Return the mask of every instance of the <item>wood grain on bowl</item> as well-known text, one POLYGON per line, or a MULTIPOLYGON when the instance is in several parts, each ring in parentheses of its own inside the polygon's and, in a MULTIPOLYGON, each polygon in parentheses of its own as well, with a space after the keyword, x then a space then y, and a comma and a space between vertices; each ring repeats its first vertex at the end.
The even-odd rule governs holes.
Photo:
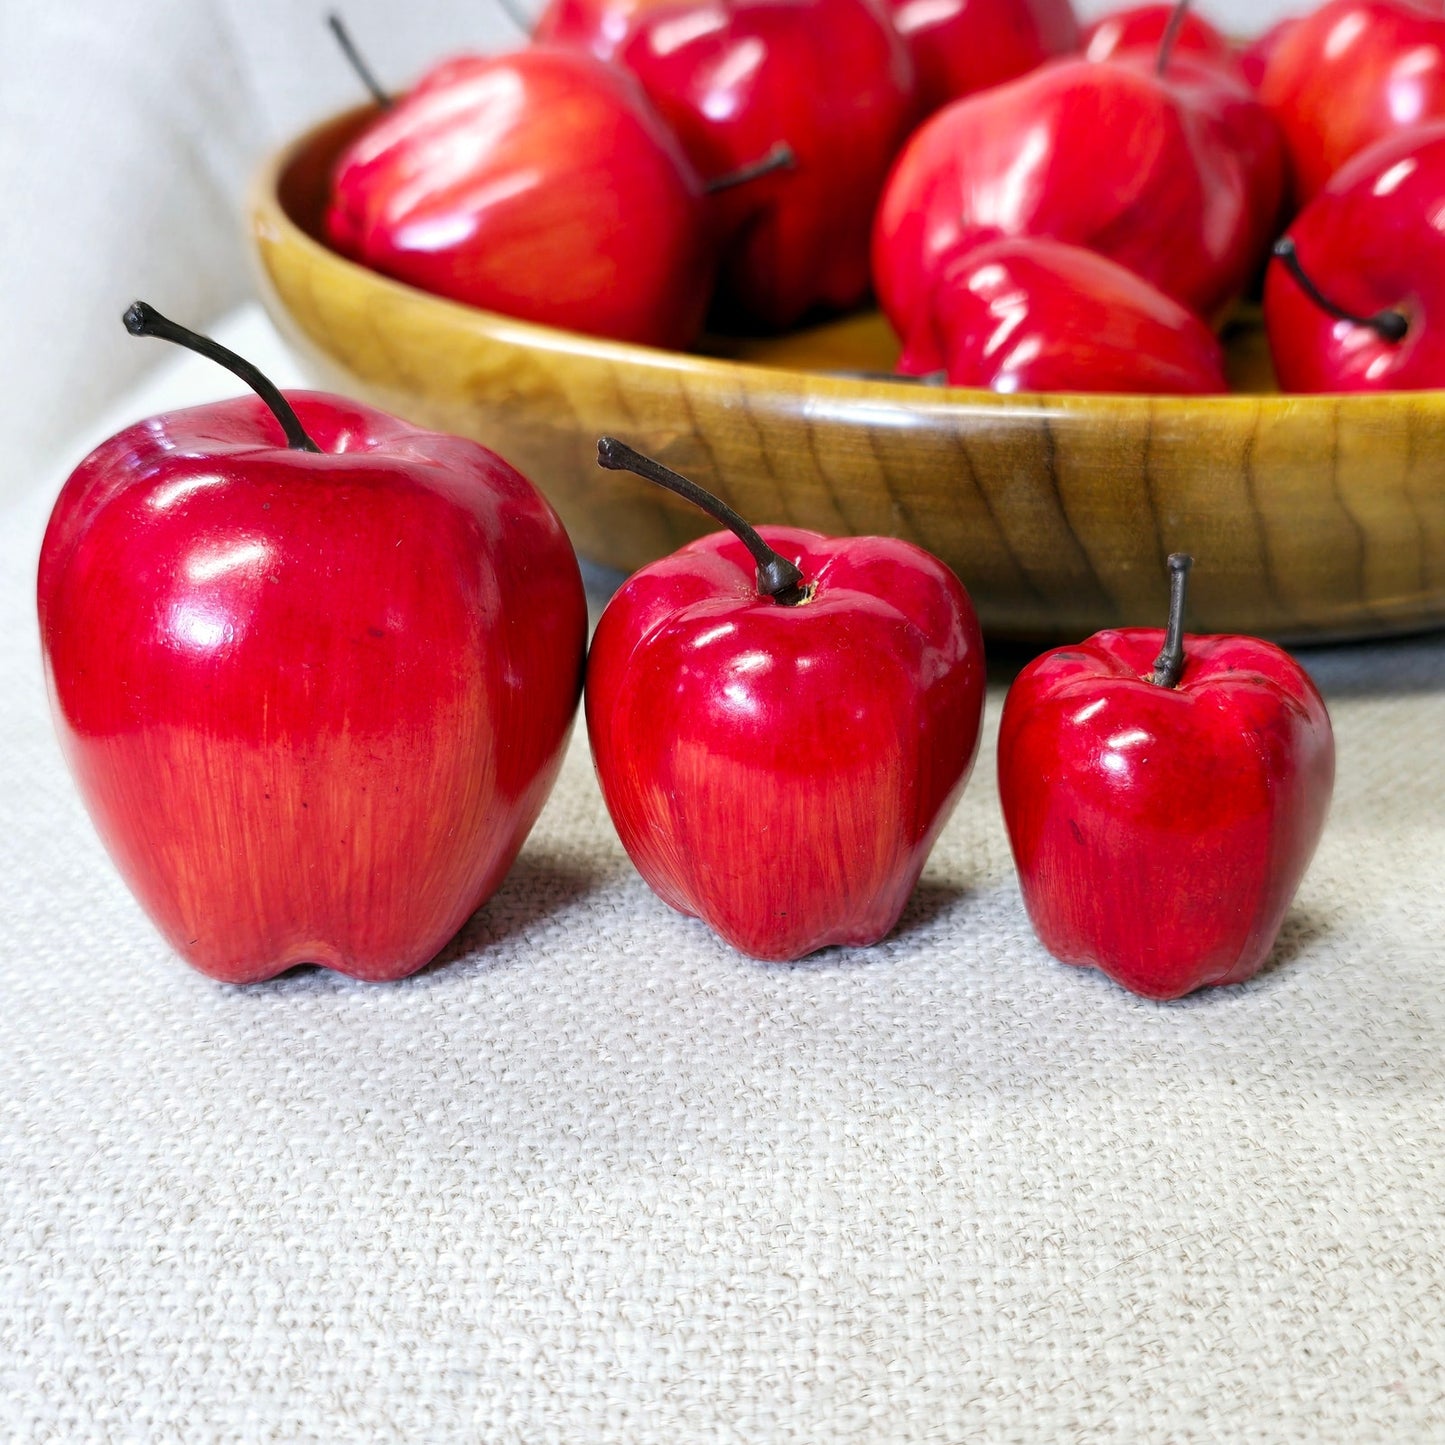
POLYGON ((698 355, 666 352, 579 336, 456 305, 387 279, 336 255, 317 238, 330 165, 368 113, 360 110, 320 125, 265 166, 251 194, 251 232, 266 306, 321 384, 363 398, 417 422, 480 439, 523 470, 553 499, 580 553, 611 566, 633 569, 708 529, 707 519, 665 493, 595 465, 596 437, 611 432, 720 494, 752 520, 909 538, 942 556, 967 583, 990 635, 1033 642, 1072 637, 1109 625, 1161 625, 1167 606, 1167 554, 1186 550, 1196 557, 1189 629, 1253 632, 1289 640, 1361 637, 1445 624, 1445 392, 1291 398, 1274 394, 1258 330, 1246 316, 1229 333, 1232 379, 1253 393, 1195 399, 1073 395, 1012 396, 831 373, 888 372, 897 344, 877 315, 859 316, 772 340, 707 339, 698 355))

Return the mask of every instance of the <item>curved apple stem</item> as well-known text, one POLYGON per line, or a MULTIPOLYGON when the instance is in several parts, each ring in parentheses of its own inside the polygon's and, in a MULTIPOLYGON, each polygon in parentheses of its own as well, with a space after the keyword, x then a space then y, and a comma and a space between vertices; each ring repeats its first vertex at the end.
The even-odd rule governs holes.
POLYGON ((1279 239, 1273 247, 1273 254, 1285 267, 1306 295, 1321 309, 1333 317, 1374 331, 1384 340, 1395 343, 1403 340, 1409 329, 1408 318, 1398 309, 1386 308, 1370 316, 1362 316, 1348 311, 1326 298, 1305 271, 1298 257, 1295 242, 1288 235, 1279 239))
POLYGON ((276 386, 252 364, 220 344, 169 320, 144 301, 136 301, 124 312, 123 321, 131 335, 159 338, 183 346, 225 367, 255 391, 270 410, 285 432, 288 448, 320 454, 322 450, 307 434, 294 409, 276 386))
POLYGON ((1155 71, 1156 75, 1162 77, 1165 73, 1179 34, 1190 7, 1191 0, 1177 0, 1162 36, 1156 60, 1155 71))
POLYGON ((332 12, 326 18, 339 46, 352 68, 379 108, 385 111, 393 105, 393 97, 382 87, 356 46, 344 22, 338 13, 332 12))
POLYGON ((786 142, 778 142, 759 160, 707 182, 704 188, 708 194, 716 194, 751 182, 780 170, 790 170, 796 168, 797 162, 795 153, 786 142))
POLYGON ((1168 559, 1170 574, 1170 607, 1164 647, 1156 659, 1151 680, 1157 686, 1171 688, 1176 687, 1182 674, 1185 660, 1183 646, 1183 623, 1189 573, 1193 563, 1192 555, 1174 552, 1168 559))
POLYGON ((629 471, 670 490, 696 505, 735 534, 749 550, 757 564, 757 585, 760 594, 782 605, 792 606, 807 600, 810 592, 800 569, 778 553, 731 507, 703 488, 613 437, 605 436, 597 441, 598 464, 607 469, 629 471))

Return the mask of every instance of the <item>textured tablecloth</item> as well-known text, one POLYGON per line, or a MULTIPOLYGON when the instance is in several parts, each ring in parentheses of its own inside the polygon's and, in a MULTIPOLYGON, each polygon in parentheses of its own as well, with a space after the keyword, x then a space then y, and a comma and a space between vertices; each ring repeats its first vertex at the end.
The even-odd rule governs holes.
MULTIPOLYGON (((1340 769, 1333 817, 1272 964, 1251 984, 1158 1006, 1047 958, 1031 937, 1011 869, 992 770, 1001 690, 991 690, 980 766, 896 935, 874 950, 833 951, 791 968, 749 963, 653 898, 612 835, 579 734, 555 793, 508 882, 437 964, 401 985, 367 986, 313 969, 246 990, 212 984, 170 956, 105 859, 55 750, 41 688, 32 592, 35 550, 55 480, 5 513, 0 575, 0 1437, 8 1441, 1067 1441, 1416 1441, 1445 1438, 1445 958, 1445 643, 1438 637, 1307 655, 1336 719, 1340 769)), ((186 360, 123 405, 116 419, 233 387, 223 375, 186 360)), ((285 376, 274 337, 253 313, 225 333, 285 376)))

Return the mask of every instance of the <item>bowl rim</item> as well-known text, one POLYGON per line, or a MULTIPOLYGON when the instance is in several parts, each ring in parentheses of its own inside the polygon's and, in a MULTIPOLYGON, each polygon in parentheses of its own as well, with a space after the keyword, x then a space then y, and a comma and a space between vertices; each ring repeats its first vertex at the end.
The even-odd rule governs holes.
POLYGON ((1162 407, 1196 408, 1229 414, 1256 411, 1271 415, 1322 402, 1342 420, 1364 423, 1382 411, 1445 402, 1445 388, 1314 393, 1232 392, 1199 395, 1095 392, 998 392, 990 389, 928 384, 879 374, 864 376, 654 347, 546 325, 447 298, 386 275, 349 258, 317 238, 294 218, 281 198, 282 179, 299 158, 330 133, 354 125, 379 109, 370 101, 323 117, 266 155, 254 171, 247 200, 248 236, 254 251, 264 240, 298 246, 322 264, 335 266, 413 306, 439 307, 468 328, 481 327, 499 342, 630 367, 722 377, 744 375, 783 391, 825 391, 832 395, 909 406, 923 412, 967 413, 994 412, 1055 415, 1100 412, 1118 421, 1127 414, 1152 415, 1162 407))

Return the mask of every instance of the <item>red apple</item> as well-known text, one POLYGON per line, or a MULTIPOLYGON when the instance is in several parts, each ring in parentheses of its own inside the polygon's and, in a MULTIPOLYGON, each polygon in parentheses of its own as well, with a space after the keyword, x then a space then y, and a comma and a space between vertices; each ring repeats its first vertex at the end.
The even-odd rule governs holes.
POLYGON ((928 304, 920 311, 898 369, 905 374, 926 375, 944 369, 949 384, 1005 391, 1049 391, 1188 394, 1218 393, 1227 390, 1221 344, 1198 317, 1129 270, 1103 256, 1066 243, 1037 238, 1004 239, 962 252, 944 262, 928 304))
POLYGON ((1331 0, 1312 13, 1301 17, 1276 43, 1259 86, 1260 97, 1276 115, 1286 142, 1297 203, 1306 203, 1347 160, 1377 140, 1427 121, 1445 117, 1445 17, 1438 4, 1416 4, 1409 0, 1331 0))
POLYGON ((1022 671, 1006 698, 998 745, 999 791, 1027 911, 1043 947, 1063 962, 1097 967, 1128 989, 1150 998, 1171 999, 1205 986, 1243 982, 1263 966, 1322 833, 1334 780, 1334 743, 1326 707, 1307 675, 1284 651, 1264 641, 1242 636, 1182 637, 1182 577, 1188 558, 1170 558, 1177 582, 1169 632, 1139 628, 1101 632, 1079 645, 1048 652, 1022 671))
POLYGON ((1261 85, 1271 57, 1283 39, 1294 27, 1298 17, 1287 17, 1278 21, 1238 51, 1239 65, 1246 81, 1257 91, 1261 85))
POLYGON ((449 298, 531 321, 628 341, 675 348, 689 345, 698 331, 711 289, 714 259, 706 224, 701 180, 632 77, 579 51, 536 48, 511 55, 458 57, 436 68, 352 143, 338 161, 327 218, 328 235, 340 251, 385 274, 449 298))
POLYGON ((531 38, 535 44, 576 46, 588 50, 602 60, 611 60, 630 31, 633 21, 653 9, 673 5, 677 0, 549 0, 542 10, 532 30, 531 38))
MULTIPOLYGON (((1084 58, 1095 61, 1110 59, 1126 51, 1145 48, 1156 49, 1165 36, 1178 7, 1167 3, 1148 3, 1134 6, 1104 15, 1087 28, 1082 39, 1084 58)), ((1207 21, 1193 12, 1185 12, 1173 40, 1174 54, 1189 54, 1220 66, 1236 77, 1242 74, 1237 52, 1229 40, 1207 21)))
POLYGON ((1350 160, 1295 219, 1266 276, 1264 314, 1280 388, 1297 392, 1337 392, 1445 387, 1445 237, 1439 228, 1445 215, 1445 122, 1438 122, 1379 141, 1350 160))
MULTIPOLYGON (((269 392, 270 405, 250 396, 147 419, 105 442, 76 468, 57 501, 44 542, 37 583, 40 629, 56 727, 81 795, 119 871, 171 946, 202 972, 230 983, 254 982, 309 961, 367 980, 397 979, 428 962, 502 881, 553 785, 579 697, 587 614, 577 564, 557 515, 521 474, 479 444, 428 432, 340 397, 269 392)), ((138 304, 126 317, 136 333, 198 341, 138 304)))
MULTIPOLYGON (((647 883, 671 906, 705 921, 732 946, 760 960, 792 960, 832 944, 869 945, 891 931, 968 776, 977 748, 985 681, 980 629, 965 590, 946 566, 910 543, 878 537, 835 539, 794 528, 752 529, 703 492, 709 510, 743 531, 709 536, 634 574, 609 604, 597 627, 589 660, 586 701, 589 736, 601 788, 622 842, 647 883)), ((608 437, 598 445, 603 464, 631 469, 700 500, 689 484, 608 437)))
POLYGON ((1078 50, 1080 41, 1079 27, 1070 0, 885 0, 895 27, 908 44, 916 69, 921 113, 927 115, 954 99, 1021 76, 1051 58, 1078 50))
POLYGON ((1059 61, 1019 80, 949 105, 918 130, 905 147, 887 183, 874 227, 874 282, 884 309, 900 334, 907 337, 945 256, 999 237, 1046 236, 1085 246, 1123 264, 1205 318, 1242 290, 1273 237, 1283 171, 1277 134, 1267 113, 1243 82, 1190 55, 1173 55, 1162 78, 1152 56, 1134 52, 1113 62, 1059 61))
POLYGON ((887 171, 907 131, 914 105, 911 65, 904 44, 867 0, 686 0, 642 11, 617 50, 617 60, 636 74, 653 103, 677 134, 698 172, 710 179, 738 173, 782 144, 793 156, 792 166, 718 196, 720 234, 731 237, 721 261, 723 307, 770 328, 786 328, 811 308, 850 309, 863 300, 869 288, 869 241, 873 211, 887 171))

